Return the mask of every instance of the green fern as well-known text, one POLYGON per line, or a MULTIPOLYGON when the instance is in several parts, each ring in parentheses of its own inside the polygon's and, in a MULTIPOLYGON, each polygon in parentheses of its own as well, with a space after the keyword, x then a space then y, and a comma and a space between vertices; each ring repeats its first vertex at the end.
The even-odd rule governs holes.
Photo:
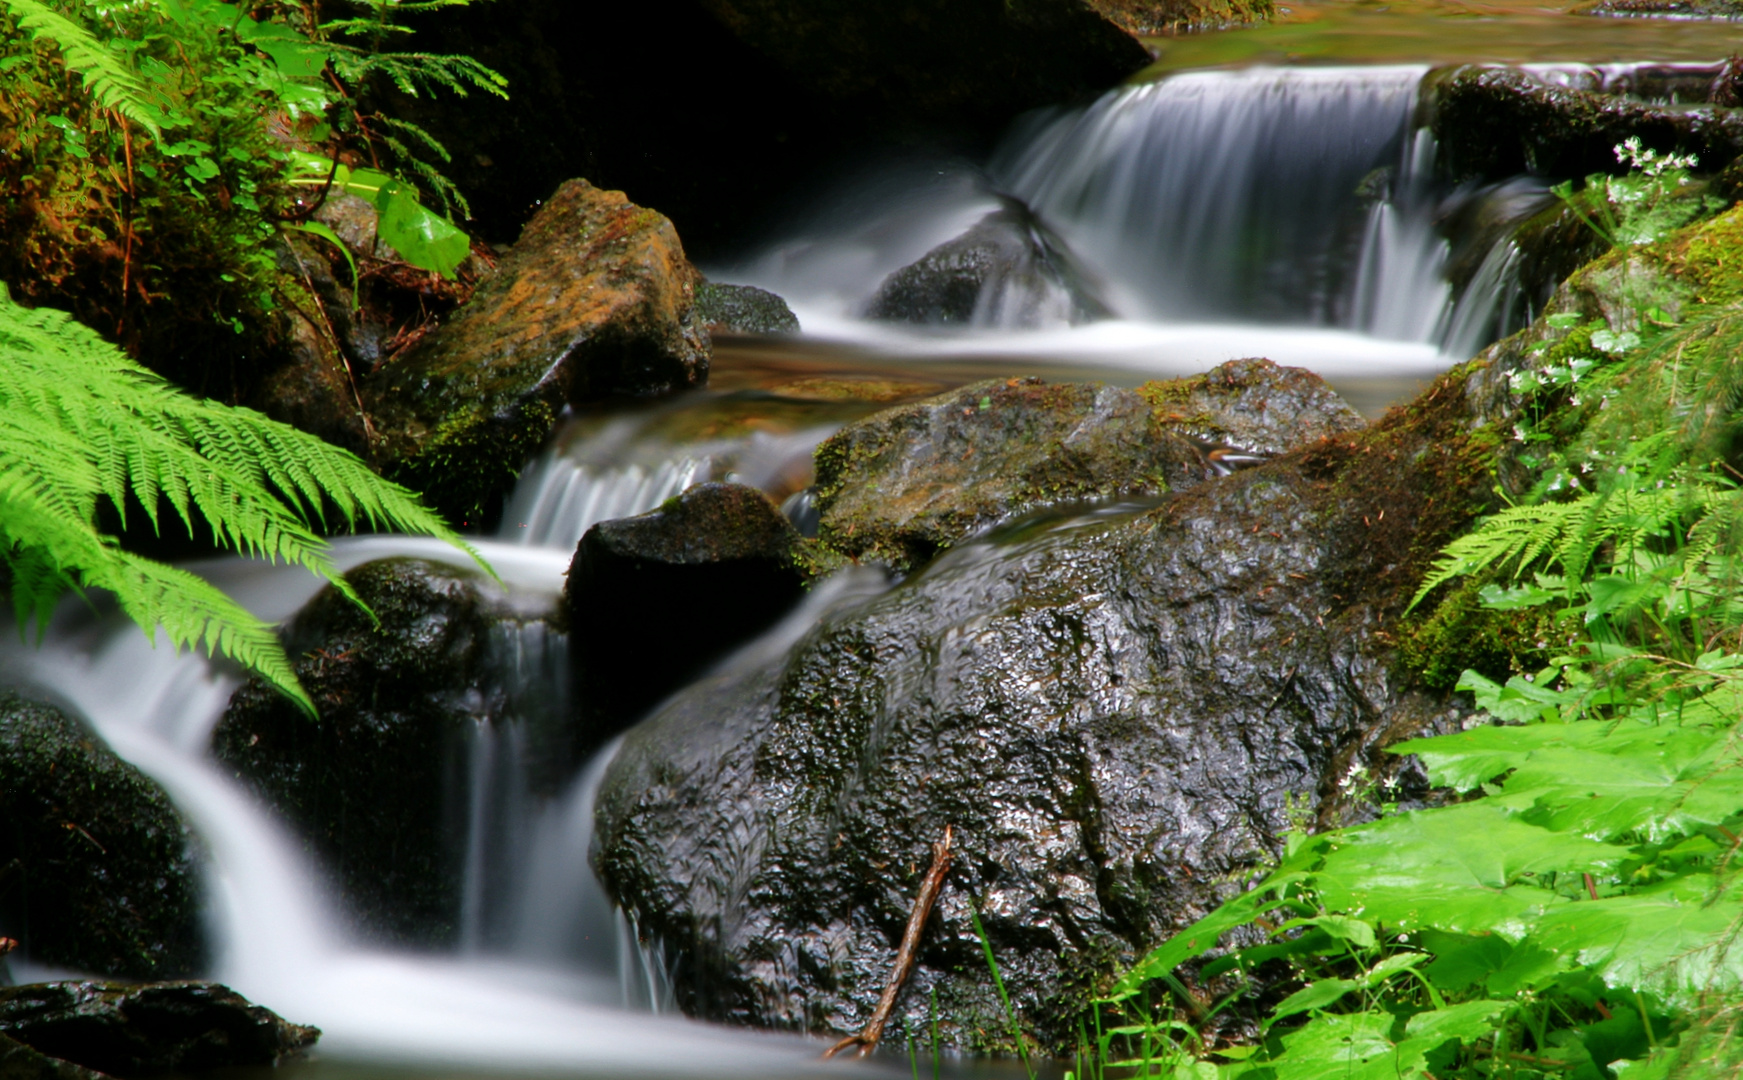
POLYGON ((20 629, 45 622, 68 589, 105 588, 150 635, 161 625, 174 647, 198 646, 242 663, 313 712, 272 629, 199 577, 128 553, 96 527, 96 514, 105 500, 124 516, 131 497, 160 529, 165 506, 190 534, 202 523, 219 545, 247 555, 306 567, 356 601, 357 597, 329 561, 327 545, 313 528, 335 513, 351 527, 391 528, 440 537, 472 551, 410 492, 380 479, 356 456, 252 411, 196 399, 181 393, 62 312, 21 307, 0 287, 0 552, 20 629))
POLYGON ((37 0, 0 0, 18 20, 20 26, 31 31, 34 40, 49 40, 60 50, 68 69, 80 75, 87 92, 101 105, 136 123, 157 138, 161 137, 159 118, 160 112, 144 82, 127 64, 124 58, 83 26, 37 0))

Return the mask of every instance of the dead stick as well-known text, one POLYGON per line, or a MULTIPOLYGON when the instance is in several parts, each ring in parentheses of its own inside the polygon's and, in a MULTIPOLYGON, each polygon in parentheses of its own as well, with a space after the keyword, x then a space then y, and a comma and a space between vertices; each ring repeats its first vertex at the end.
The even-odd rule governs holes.
POLYGON ((900 992, 912 971, 916 954, 927 920, 941 890, 952 858, 953 829, 947 825, 941 838, 932 847, 933 856, 931 866, 922 883, 886 986, 872 1015, 862 1030, 839 1041, 822 1055, 826 1060, 850 1047, 858 1045, 858 1056, 864 1056, 877 1046, 900 992))

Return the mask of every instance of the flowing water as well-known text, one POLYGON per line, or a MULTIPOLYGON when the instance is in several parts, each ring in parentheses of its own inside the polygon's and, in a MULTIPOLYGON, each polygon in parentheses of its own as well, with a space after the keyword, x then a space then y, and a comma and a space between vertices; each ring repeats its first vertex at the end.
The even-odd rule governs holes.
MULTIPOLYGON (((575 418, 526 473, 507 504, 500 535, 477 544, 516 603, 535 613, 554 606, 574 544, 592 523, 647 510, 701 479, 731 479, 759 486, 804 520, 811 448, 842 424, 879 407, 977 378, 1016 372, 1137 382, 1256 354, 1317 369, 1370 414, 1534 313, 1503 230, 1474 239, 1448 233, 1459 216, 1516 221, 1546 204, 1544 186, 1532 180, 1456 190, 1434 180, 1434 143, 1418 125, 1421 64, 1357 68, 1200 70, 1114 91, 1088 108, 1026 117, 988 162, 925 161, 885 170, 823 200, 784 237, 716 276, 770 287, 791 300, 808 332, 790 340, 722 339, 711 390, 658 406, 575 418), (1044 257, 1069 269, 977 303, 970 327, 913 327, 862 317, 887 276, 995 213, 1026 222, 1044 257), (1094 292, 1094 305, 1075 304, 1071 289, 1094 292)), ((773 1075, 814 1071, 815 1046, 797 1040, 726 1032, 659 1015, 669 998, 660 958, 611 907, 586 865, 593 795, 611 750, 592 761, 558 798, 540 798, 528 784, 523 732, 539 718, 566 714, 565 641, 540 620, 502 631, 490 645, 510 692, 474 733, 461 803, 467 836, 460 947, 452 956, 392 954, 362 943, 298 840, 211 761, 209 738, 241 676, 232 666, 155 648, 121 617, 69 602, 38 649, 8 637, 0 648, 0 676, 74 709, 119 753, 161 782, 192 824, 203 849, 216 977, 292 1019, 324 1028, 315 1066, 331 1078, 385 1065, 417 1071, 773 1075)), ((193 566, 266 620, 289 619, 321 584, 304 573, 238 559, 193 566)), ((829 608, 886 587, 870 572, 833 578, 788 620, 728 665, 776 657, 829 608)), ((437 542, 377 537, 336 541, 339 568, 410 555, 467 566, 465 555, 437 542)), ((1561 67, 1558 79, 1626 79, 1626 71, 1561 67)), ((1240 40, 1264 44, 1302 32, 1299 19, 1240 40)))

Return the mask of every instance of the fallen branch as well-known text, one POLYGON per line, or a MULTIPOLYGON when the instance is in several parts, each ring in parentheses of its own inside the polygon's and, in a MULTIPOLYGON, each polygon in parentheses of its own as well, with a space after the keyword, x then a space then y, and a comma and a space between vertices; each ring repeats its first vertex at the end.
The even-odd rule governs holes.
POLYGON ((871 1017, 859 1033, 845 1037, 824 1053, 824 1059, 829 1059, 850 1047, 858 1046, 857 1056, 865 1056, 878 1044, 900 992, 912 971, 923 930, 940 892, 951 861, 953 832, 947 825, 942 836, 933 846, 932 863, 922 883, 891 972, 881 997, 871 1017))

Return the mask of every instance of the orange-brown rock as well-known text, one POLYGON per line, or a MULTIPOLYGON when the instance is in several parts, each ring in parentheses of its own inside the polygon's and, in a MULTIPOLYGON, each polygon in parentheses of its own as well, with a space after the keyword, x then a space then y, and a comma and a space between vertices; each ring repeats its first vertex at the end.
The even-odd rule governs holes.
POLYGON ((443 326, 369 378, 363 393, 376 427, 375 455, 387 475, 420 490, 457 524, 475 523, 488 515, 527 457, 545 440, 564 405, 617 396, 654 396, 705 382, 709 360, 708 337, 693 312, 697 278, 668 219, 631 203, 622 192, 603 191, 582 180, 565 182, 528 224, 495 275, 443 326))

